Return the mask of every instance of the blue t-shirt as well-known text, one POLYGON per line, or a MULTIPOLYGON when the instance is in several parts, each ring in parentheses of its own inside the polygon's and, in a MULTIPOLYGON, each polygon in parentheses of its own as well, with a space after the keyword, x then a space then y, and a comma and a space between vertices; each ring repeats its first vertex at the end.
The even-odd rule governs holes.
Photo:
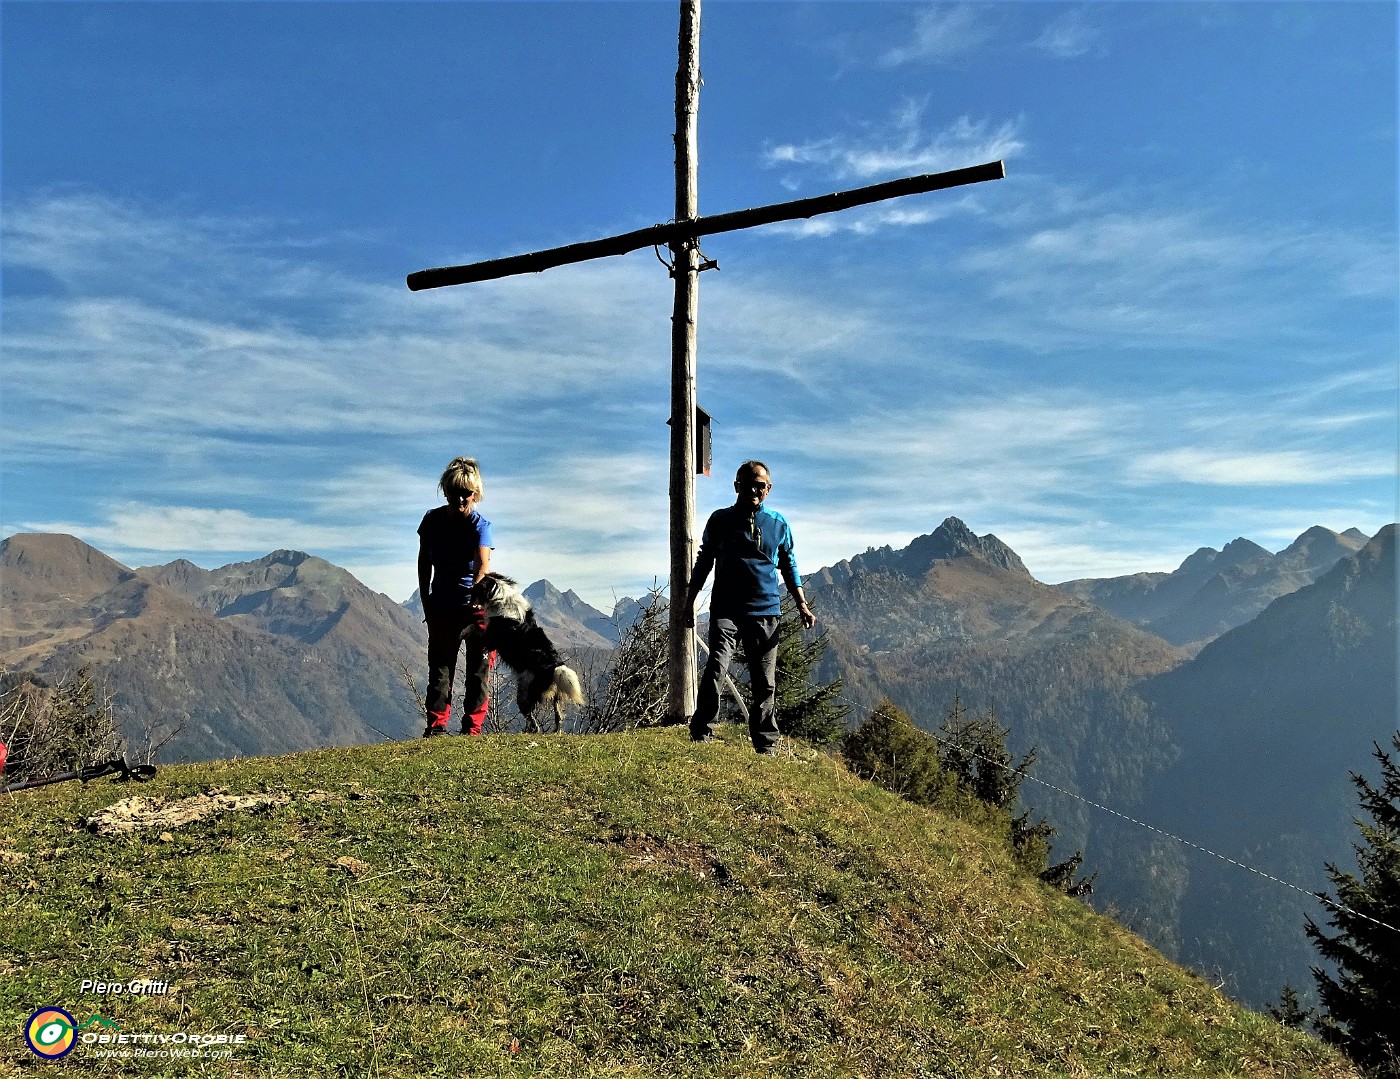
POLYGON ((434 603, 461 606, 468 605, 477 570, 477 558, 480 547, 494 548, 491 524, 474 509, 465 517, 455 508, 443 505, 426 513, 417 531, 433 567, 429 595, 434 603))
POLYGON ((779 573, 789 590, 795 592, 800 581, 794 554, 793 537, 788 523, 780 513, 761 505, 751 518, 747 508, 731 506, 716 511, 709 517, 703 532, 693 580, 698 586, 708 574, 711 566, 715 566, 715 580, 710 601, 710 616, 727 618, 778 616, 781 612, 779 573))

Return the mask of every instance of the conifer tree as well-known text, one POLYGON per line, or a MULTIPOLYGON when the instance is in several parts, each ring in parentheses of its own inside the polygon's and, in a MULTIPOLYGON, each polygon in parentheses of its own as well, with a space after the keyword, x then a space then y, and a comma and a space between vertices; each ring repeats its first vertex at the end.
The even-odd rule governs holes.
MULTIPOLYGON (((1373 754, 1382 768, 1379 788, 1355 772, 1351 777, 1359 793, 1359 802, 1371 822, 1357 821, 1363 842, 1355 845, 1359 877, 1328 863, 1326 869, 1336 891, 1336 904, 1327 920, 1337 935, 1329 936, 1309 918, 1305 928, 1320 955, 1337 966, 1336 976, 1313 967, 1324 1013, 1318 1025, 1323 1038, 1341 1047, 1359 1066, 1375 1077, 1400 1077, 1400 763, 1376 743, 1373 754)), ((1400 754, 1400 734, 1392 735, 1392 747, 1400 754)))
POLYGON ((1017 866, 1071 897, 1090 893, 1097 874, 1076 880, 1083 859, 1081 851, 1062 863, 1048 864, 1055 827, 1043 819, 1033 819, 1029 809, 1018 816, 1011 815, 1022 779, 1035 760, 1033 750, 1015 766, 1005 740, 1010 731, 1000 725, 991 711, 979 718, 971 718, 957 696, 936 736, 919 728, 905 712, 886 699, 843 742, 843 755, 852 771, 916 803, 931 806, 968 820, 1003 827, 1017 866))
POLYGON ((917 804, 946 807, 956 791, 956 777, 941 766, 937 742, 932 736, 917 727, 906 712, 886 699, 881 701, 865 720, 845 737, 842 749, 846 762, 853 772, 917 804))
MULTIPOLYGON (((1036 761, 1037 751, 1033 748, 1016 764, 1006 741, 1011 731, 999 723, 993 710, 980 717, 971 717, 957 695, 937 735, 944 768, 956 775, 960 786, 982 803, 1009 816, 1019 798, 1021 783, 1036 761)), ((1044 818, 1033 818, 1029 809, 1009 820, 1009 840, 1019 866, 1071 897, 1089 894, 1098 873, 1076 880, 1084 858, 1079 850, 1066 861, 1050 865, 1051 841, 1057 829, 1044 818)))
POLYGON ((1018 797, 1021 780, 1035 762, 1036 753, 1033 748, 1019 764, 1013 765, 1006 739, 1010 731, 999 724, 993 711, 989 710, 984 717, 971 717, 959 698, 956 694, 938 734, 945 768, 956 774, 961 785, 985 804, 1001 809, 1011 809, 1018 797))
POLYGON ((850 709, 841 698, 843 683, 840 677, 825 685, 814 682, 815 672, 825 651, 827 635, 824 631, 811 638, 806 637, 792 599, 784 596, 779 630, 775 709, 778 726, 781 734, 801 738, 818 746, 827 746, 839 740, 846 732, 850 709))

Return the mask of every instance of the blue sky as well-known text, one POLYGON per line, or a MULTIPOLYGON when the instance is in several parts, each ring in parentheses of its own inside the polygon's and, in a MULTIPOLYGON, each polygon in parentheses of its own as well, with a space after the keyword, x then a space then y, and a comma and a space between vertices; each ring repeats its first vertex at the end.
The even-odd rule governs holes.
MULTIPOLYGON (((733 467, 751 455, 768 460, 806 572, 883 543, 902 545, 952 514, 1010 543, 1042 581, 1172 568, 1194 549, 1244 535, 1276 550, 1312 524, 1373 531, 1397 517, 1396 6, 1390 3, 709 3, 701 15, 700 210, 714 213, 1004 158, 1008 179, 704 241, 721 269, 701 275, 698 398, 714 418, 715 475, 697 482, 699 517, 730 501, 733 467)), ((651 251, 505 281, 410 294, 407 272, 601 237, 671 218, 676 11, 672 3, 5 3, 3 7, 3 372, 0 531, 68 531, 133 566, 186 557, 208 567, 289 546, 329 558, 400 601, 414 589, 415 529, 445 462, 462 452, 482 460, 499 568, 527 582, 543 576, 604 608, 665 576, 670 282, 651 251)))

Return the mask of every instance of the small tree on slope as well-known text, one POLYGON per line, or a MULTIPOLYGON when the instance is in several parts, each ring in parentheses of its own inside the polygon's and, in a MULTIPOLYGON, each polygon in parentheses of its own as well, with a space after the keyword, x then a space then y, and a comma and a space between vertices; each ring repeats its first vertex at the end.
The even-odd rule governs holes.
MULTIPOLYGON (((1336 892, 1336 903, 1327 922, 1338 934, 1329 937, 1309 917, 1305 929, 1320 954, 1338 967, 1336 977, 1313 967, 1324 1013, 1318 1025, 1323 1038, 1341 1047, 1361 1067, 1373 1076, 1400 1077, 1400 764, 1376 743, 1373 752, 1381 767, 1381 784, 1377 788, 1356 772, 1351 777, 1359 792, 1359 802, 1372 822, 1357 821, 1363 842, 1355 846, 1360 877, 1344 872, 1329 863, 1326 868, 1336 892)), ((1392 736, 1392 746, 1400 754, 1400 732, 1392 736)))

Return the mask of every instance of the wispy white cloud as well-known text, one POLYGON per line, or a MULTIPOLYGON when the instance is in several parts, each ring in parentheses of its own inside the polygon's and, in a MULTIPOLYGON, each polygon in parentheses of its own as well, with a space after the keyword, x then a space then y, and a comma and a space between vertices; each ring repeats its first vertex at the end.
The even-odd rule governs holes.
POLYGON ((773 233, 803 238, 810 237, 827 237, 843 233, 861 236, 873 235, 886 230, 928 225, 956 215, 974 215, 981 212, 980 205, 975 199, 967 198, 955 201, 944 201, 936 207, 911 208, 874 206, 803 220, 779 223, 770 227, 773 233))
POLYGON ((888 69, 914 64, 948 63, 975 51, 991 39, 993 30, 986 20, 985 8, 981 4, 932 5, 916 13, 911 37, 900 45, 890 48, 879 57, 877 66, 888 69))
POLYGON ((1015 122, 1007 121, 996 125, 962 116, 937 132, 926 132, 923 124, 928 101, 908 99, 885 121, 869 125, 859 132, 838 134, 796 143, 779 143, 764 148, 763 162, 770 167, 815 167, 822 175, 836 179, 868 179, 889 174, 938 172, 1016 156, 1026 149, 1015 122))
POLYGON ((1130 475, 1140 482, 1165 482, 1229 486, 1334 484, 1341 481, 1392 476, 1397 472, 1395 458, 1375 453, 1322 452, 1285 449, 1252 453, 1241 453, 1197 447, 1182 447, 1159 453, 1146 454, 1132 463, 1130 475))
POLYGON ((334 526, 319 525, 289 517, 258 517, 241 510, 203 507, 151 505, 137 502, 99 503, 99 519, 88 522, 66 521, 38 521, 28 523, 32 531, 68 533, 113 554, 160 554, 174 552, 229 552, 291 548, 311 551, 352 549, 363 543, 353 524, 334 526))
MULTIPOLYGON (((253 226, 176 220, 122 202, 64 196, 18 206, 7 225, 6 265, 44 273, 50 287, 7 293, 4 357, 7 529, 67 531, 110 550, 151 558, 295 546, 375 572, 377 586, 405 597, 413 584, 414 529, 422 512, 437 502, 436 473, 454 452, 476 454, 489 474, 487 509, 509 539, 508 570, 528 580, 547 575, 605 598, 620 584, 635 593, 665 561, 670 284, 647 255, 450 292, 418 294, 345 276, 332 265, 301 267, 291 277, 316 276, 319 288, 287 308, 253 226), (17 510, 20 478, 77 470, 97 489, 143 492, 131 499, 83 497, 81 516, 17 510), (208 275, 208 290, 196 297, 178 286, 196 271, 208 275), (242 290, 248 280, 263 281, 267 295, 242 290)), ((869 322, 856 310, 834 310, 779 283, 734 285, 723 280, 707 283, 706 370, 717 378, 762 369, 765 378, 800 379, 870 335, 869 322)))
MULTIPOLYGON (((1004 240, 992 240, 962 256, 963 270, 982 277, 1007 318, 980 328, 991 335, 1009 327, 1018 344, 1068 345, 1076 340, 1115 341, 1121 346, 1154 348, 1235 343, 1286 345, 1290 355, 1302 352, 1342 305, 1396 292, 1395 239, 1356 231, 1271 223, 1247 224, 1210 210, 1097 204, 1072 207, 1062 215, 1037 197, 1050 222, 1028 229, 1025 208, 1014 208, 1004 220, 1004 240), (1361 295, 1362 281, 1371 296, 1361 295)), ((1355 348, 1359 337, 1340 347, 1355 348)))
POLYGON ((1375 529, 1394 516, 1396 507, 1355 505, 1350 514, 1336 510, 1336 486, 1374 478, 1393 482, 1397 468, 1393 453, 1349 450, 1343 441, 1312 444, 1325 413, 1298 408, 1286 393, 1252 399, 1247 391, 1143 393, 1112 401, 1086 387, 999 393, 989 387, 987 394, 932 403, 913 396, 883 411, 859 409, 844 422, 809 430, 796 421, 745 433, 774 447, 775 502, 807 507, 788 514, 799 534, 805 573, 872 546, 904 543, 955 514, 979 532, 993 531, 1015 548, 1035 575, 1046 581, 1172 568, 1199 545, 1225 543, 1257 520, 1271 522, 1257 531, 1270 540, 1289 528, 1268 516, 1271 500, 1313 489, 1329 501, 1313 521, 1301 510, 1278 519, 1303 523, 1278 543, 1281 547, 1312 524, 1375 529), (1203 446, 1190 419, 1213 416, 1231 436, 1203 446), (834 497, 822 498, 837 476, 834 497))
POLYGON ((1082 8, 1074 8, 1059 15, 1046 24, 1039 36, 1030 43, 1031 47, 1044 52, 1055 59, 1065 60, 1078 58, 1087 54, 1103 55, 1107 52, 1105 35, 1102 28, 1090 22, 1087 11, 1082 8))

